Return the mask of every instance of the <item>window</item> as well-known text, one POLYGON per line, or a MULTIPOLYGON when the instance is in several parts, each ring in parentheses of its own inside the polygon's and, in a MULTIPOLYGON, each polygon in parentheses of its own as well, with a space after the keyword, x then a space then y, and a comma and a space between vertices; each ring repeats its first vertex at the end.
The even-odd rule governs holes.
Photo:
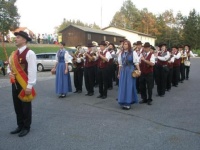
POLYGON ((106 36, 103 36, 104 41, 106 41, 106 36))
POLYGON ((114 42, 116 42, 116 37, 114 37, 114 42))
POLYGON ((91 34, 87 34, 88 36, 88 40, 91 40, 91 34))
POLYGON ((45 55, 36 55, 37 59, 40 59, 45 58, 45 55))

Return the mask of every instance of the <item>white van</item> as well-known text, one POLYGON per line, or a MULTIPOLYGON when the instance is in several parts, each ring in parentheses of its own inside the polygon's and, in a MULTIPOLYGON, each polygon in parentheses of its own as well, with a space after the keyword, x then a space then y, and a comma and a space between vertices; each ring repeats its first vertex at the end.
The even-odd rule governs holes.
MULTIPOLYGON (((40 72, 46 70, 51 70, 54 66, 56 62, 56 53, 51 52, 49 53, 40 53, 36 54, 37 60, 37 70, 40 72)), ((70 55, 69 54, 69 59, 68 68, 70 72, 73 71, 73 67, 72 62, 73 57, 70 55)))

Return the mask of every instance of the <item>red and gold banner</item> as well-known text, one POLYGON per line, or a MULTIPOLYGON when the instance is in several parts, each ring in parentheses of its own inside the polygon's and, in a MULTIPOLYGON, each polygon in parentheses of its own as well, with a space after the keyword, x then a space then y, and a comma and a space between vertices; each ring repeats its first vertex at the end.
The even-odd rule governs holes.
POLYGON ((21 85, 22 89, 18 96, 20 100, 24 102, 28 102, 32 101, 35 97, 36 95, 36 93, 33 87, 32 89, 32 93, 29 95, 25 95, 25 91, 27 86, 28 78, 28 77, 26 73, 23 69, 18 60, 17 50, 13 52, 12 51, 11 58, 11 64, 10 64, 12 72, 15 74, 15 77, 19 84, 21 85))

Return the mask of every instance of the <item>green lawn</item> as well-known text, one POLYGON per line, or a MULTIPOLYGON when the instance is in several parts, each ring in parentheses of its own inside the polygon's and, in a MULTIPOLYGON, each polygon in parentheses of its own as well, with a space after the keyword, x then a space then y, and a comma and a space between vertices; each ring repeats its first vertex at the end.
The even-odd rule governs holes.
MULTIPOLYGON (((37 55, 37 53, 48 52, 57 52, 59 48, 59 46, 58 45, 48 44, 28 44, 28 47, 33 50, 37 55)), ((5 46, 8 56, 10 56, 11 52, 15 50, 16 50, 16 46, 14 44, 10 44, 6 43, 5 46)), ((3 49, 2 45, 1 43, 0 50, 0 60, 6 60, 6 59, 3 49)), ((193 50, 193 54, 194 53, 198 54, 198 57, 200 57, 200 50, 193 50)), ((65 48, 68 49, 70 48, 65 48)))
MULTIPOLYGON (((37 54, 37 53, 48 52, 57 52, 59 49, 59 45, 47 44, 28 44, 28 47, 32 50, 37 54)), ((8 57, 9 57, 12 51, 16 50, 16 46, 14 44, 10 44, 6 43, 5 46, 7 53, 8 57)), ((3 50, 2 44, 1 43, 0 50, 0 60, 6 60, 6 57, 3 50)))

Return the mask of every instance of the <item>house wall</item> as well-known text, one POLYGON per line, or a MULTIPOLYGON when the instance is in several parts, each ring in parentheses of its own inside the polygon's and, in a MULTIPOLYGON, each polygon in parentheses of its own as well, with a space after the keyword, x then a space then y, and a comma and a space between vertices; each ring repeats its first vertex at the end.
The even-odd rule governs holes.
POLYGON ((155 45, 155 38, 150 37, 142 35, 137 34, 139 33, 130 32, 125 30, 112 27, 108 27, 110 28, 105 29, 105 31, 108 31, 117 33, 121 35, 125 36, 125 38, 129 40, 132 44, 137 41, 142 41, 142 43, 148 42, 152 45, 155 45))
POLYGON ((84 45, 85 43, 85 32, 81 30, 71 26, 70 27, 65 29, 65 30, 62 31, 62 41, 66 43, 66 47, 67 46, 73 47, 79 44, 84 45))
POLYGON ((79 29, 75 27, 71 26, 62 31, 62 41, 66 43, 66 46, 73 47, 79 44, 85 46, 93 41, 99 43, 104 40, 108 41, 115 44, 119 44, 119 41, 123 39, 124 39, 124 36, 120 37, 112 35, 102 34, 86 32, 79 29))

